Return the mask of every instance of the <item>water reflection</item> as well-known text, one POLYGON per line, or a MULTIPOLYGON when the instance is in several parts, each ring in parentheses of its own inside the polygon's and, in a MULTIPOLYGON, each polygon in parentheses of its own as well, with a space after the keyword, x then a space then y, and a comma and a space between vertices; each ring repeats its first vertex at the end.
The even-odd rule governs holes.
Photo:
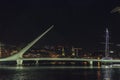
POLYGON ((106 68, 92 67, 92 69, 89 65, 89 67, 71 66, 31 66, 27 67, 19 66, 0 66, 0 80, 119 80, 120 71, 119 73, 120 68, 106 68))
POLYGON ((26 75, 29 75, 23 72, 17 72, 16 70, 16 74, 13 75, 12 80, 27 80, 28 79, 26 75))
POLYGON ((101 71, 99 69, 97 72, 97 80, 101 80, 101 71))
POLYGON ((103 80, 114 80, 112 78, 113 72, 112 68, 102 68, 102 74, 101 75, 103 76, 103 80))

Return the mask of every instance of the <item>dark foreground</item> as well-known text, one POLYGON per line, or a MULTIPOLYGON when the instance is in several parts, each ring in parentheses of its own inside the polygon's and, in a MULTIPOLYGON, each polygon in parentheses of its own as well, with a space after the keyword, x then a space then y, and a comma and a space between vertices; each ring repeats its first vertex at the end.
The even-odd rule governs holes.
POLYGON ((119 67, 115 68, 105 68, 91 67, 87 67, 65 66, 36 66, 24 67, 20 66, 20 67, 15 66, 9 67, 11 66, 0 66, 0 80, 120 80, 120 69, 119 67))

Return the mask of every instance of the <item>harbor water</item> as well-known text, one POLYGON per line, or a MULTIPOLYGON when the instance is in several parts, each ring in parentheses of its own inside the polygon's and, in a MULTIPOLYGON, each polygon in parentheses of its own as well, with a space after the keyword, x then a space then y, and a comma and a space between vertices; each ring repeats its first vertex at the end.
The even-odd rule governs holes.
POLYGON ((92 67, 87 67, 71 66, 31 66, 27 67, 17 66, 0 66, 0 80, 120 80, 120 69, 119 67, 109 68, 92 67))

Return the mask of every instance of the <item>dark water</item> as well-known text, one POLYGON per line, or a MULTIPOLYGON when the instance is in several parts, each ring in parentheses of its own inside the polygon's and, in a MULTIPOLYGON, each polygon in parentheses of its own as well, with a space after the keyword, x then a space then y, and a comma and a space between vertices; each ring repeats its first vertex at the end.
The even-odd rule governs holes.
POLYGON ((102 68, 92 67, 94 68, 88 67, 67 67, 61 66, 63 67, 55 66, 45 66, 39 67, 41 66, 25 67, 13 67, 5 66, 1 66, 0 69, 0 80, 120 80, 120 68, 102 68))

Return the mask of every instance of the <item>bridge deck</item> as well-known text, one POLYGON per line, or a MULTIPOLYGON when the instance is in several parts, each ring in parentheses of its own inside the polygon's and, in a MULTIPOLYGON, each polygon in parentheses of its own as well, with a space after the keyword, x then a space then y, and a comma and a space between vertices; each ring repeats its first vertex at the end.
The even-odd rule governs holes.
MULTIPOLYGON (((87 61, 90 62, 88 61, 99 62, 120 62, 120 59, 107 60, 99 59, 91 59, 77 58, 21 58, 18 60, 23 60, 28 61, 26 60, 30 61, 28 60, 33 60, 46 61, 87 61)), ((9 60, 1 59, 0 60, 1 61, 7 61, 9 60)), ((8 61, 16 61, 16 58, 15 60, 13 59, 8 61)))

